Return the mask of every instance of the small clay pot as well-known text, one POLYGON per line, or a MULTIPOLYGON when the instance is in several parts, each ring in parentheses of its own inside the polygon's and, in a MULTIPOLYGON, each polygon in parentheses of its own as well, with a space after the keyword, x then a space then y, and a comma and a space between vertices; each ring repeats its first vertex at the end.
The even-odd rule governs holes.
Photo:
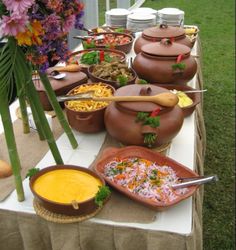
MULTIPOLYGON (((194 111, 197 105, 200 103, 201 99, 201 93, 199 92, 195 92, 193 93, 186 93, 187 96, 191 99, 192 99, 193 103, 190 105, 186 107, 183 107, 181 108, 183 112, 185 118, 191 115, 194 111)), ((161 85, 157 84, 157 86, 165 88, 169 90, 174 90, 174 89, 178 91, 186 91, 197 90, 191 87, 186 85, 175 85, 169 84, 161 85)))
MULTIPOLYGON (((108 80, 101 78, 98 77, 93 74, 93 72, 95 65, 91 65, 88 69, 88 77, 90 78, 92 82, 102 82, 108 84, 112 86, 116 89, 120 87, 120 84, 116 81, 108 80)), ((136 72, 131 68, 129 68, 129 70, 132 74, 133 75, 132 79, 128 81, 125 85, 127 85, 134 84, 136 80, 137 76, 136 72)))
MULTIPOLYGON (((106 105, 105 107, 91 111, 77 111, 73 110, 68 107, 68 102, 65 102, 65 108, 68 121, 68 122, 72 128, 80 132, 87 133, 96 133, 104 130, 105 129, 104 118, 104 114, 107 107, 106 105)), ((116 90, 111 86, 107 84, 103 83, 102 84, 107 87, 111 89, 113 94, 116 90)), ((70 92, 66 94, 69 95, 73 94, 76 88, 75 88, 70 91, 70 92)), ((88 85, 92 85, 97 83, 88 83, 88 85)))
MULTIPOLYGON (((93 34, 94 38, 95 36, 95 41, 97 36, 111 36, 115 38, 119 36, 122 36, 128 38, 128 42, 123 44, 117 44, 113 42, 114 43, 108 43, 102 39, 100 43, 97 44, 93 47, 100 48, 108 48, 118 50, 123 52, 127 54, 128 53, 131 51, 134 40, 134 37, 128 34, 121 33, 115 32, 105 32, 101 33, 93 34)), ((83 42, 83 45, 86 50, 86 42, 83 42)), ((89 47, 91 44, 90 42, 89 47)))
POLYGON ((117 61, 124 62, 125 62, 126 58, 126 54, 123 52, 118 50, 112 49, 95 48, 91 48, 91 49, 82 50, 78 51, 72 53, 69 58, 68 61, 69 64, 72 63, 76 62, 77 63, 81 66, 81 71, 88 75, 88 69, 90 65, 81 64, 79 59, 82 55, 83 54, 89 52, 96 51, 101 52, 99 51, 104 51, 104 53, 111 54, 115 55, 118 59, 118 57, 121 58, 117 61))
POLYGON ((49 172, 54 171, 60 169, 71 169, 85 172, 86 173, 93 176, 101 181, 102 184, 105 185, 103 178, 99 175, 92 171, 86 168, 81 167, 72 165, 54 165, 56 166, 51 166, 43 169, 41 170, 30 178, 30 183, 29 183, 31 191, 33 194, 36 200, 46 209, 54 213, 55 213, 74 216, 75 215, 85 215, 93 213, 98 207, 98 206, 95 202, 95 197, 82 202, 73 203, 69 204, 55 202, 47 199, 41 196, 35 192, 34 188, 34 184, 37 179, 41 176, 49 172))
POLYGON ((152 43, 142 46, 141 52, 137 55, 133 61, 132 67, 136 72, 139 78, 143 79, 150 83, 169 84, 186 84, 190 80, 191 80, 197 71, 197 65, 196 61, 190 54, 191 51, 190 48, 184 45, 173 42, 169 39, 164 39, 160 42, 152 43))
MULTIPOLYGON (((169 108, 161 106, 151 102, 112 102, 107 108, 105 112, 105 123, 108 133, 118 141, 125 145, 131 145, 151 147, 159 147, 168 143, 177 135, 182 126, 184 117, 182 111, 180 107, 176 105, 169 108), (158 115, 160 121, 160 125, 156 127, 152 127, 148 125, 145 125, 141 122, 137 121, 137 116, 139 112, 146 112, 150 114, 157 109, 160 110, 158 115), (150 133, 156 135, 155 142, 151 145, 147 145, 144 140, 145 134, 150 133)), ((133 84, 135 85, 130 85, 119 88, 115 93, 115 96, 121 96, 156 95, 163 92, 168 92, 169 90, 149 84, 145 85, 137 84, 133 84)))
POLYGON ((181 44, 185 45, 192 49, 193 45, 190 39, 186 36, 185 31, 183 28, 179 27, 170 26, 163 24, 162 23, 159 27, 157 26, 145 29, 139 38, 137 38, 134 44, 134 50, 137 55, 142 50, 142 46, 148 44, 155 42, 159 42, 163 39, 165 38, 170 39, 175 42, 181 44))

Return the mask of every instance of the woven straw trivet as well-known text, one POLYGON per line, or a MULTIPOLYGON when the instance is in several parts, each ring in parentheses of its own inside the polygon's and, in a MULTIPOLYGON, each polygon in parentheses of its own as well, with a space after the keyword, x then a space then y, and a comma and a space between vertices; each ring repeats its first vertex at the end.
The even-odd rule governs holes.
POLYGON ((167 149, 168 150, 171 144, 171 142, 167 143, 162 145, 162 146, 154 148, 151 149, 154 151, 156 151, 160 153, 164 153, 167 149))
POLYGON ((38 201, 34 199, 33 201, 33 205, 37 215, 48 221, 58 223, 71 223, 80 222, 88 219, 95 216, 102 208, 103 207, 99 207, 92 213, 84 215, 72 216, 59 214, 49 211, 42 206, 38 201))

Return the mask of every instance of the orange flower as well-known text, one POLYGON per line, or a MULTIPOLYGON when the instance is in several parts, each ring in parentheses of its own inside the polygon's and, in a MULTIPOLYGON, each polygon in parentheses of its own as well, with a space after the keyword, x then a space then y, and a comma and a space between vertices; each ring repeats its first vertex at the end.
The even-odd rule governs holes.
POLYGON ((28 29, 26 29, 26 31, 18 33, 16 37, 19 46, 20 45, 29 45, 27 46, 36 45, 42 45, 42 41, 40 37, 40 36, 44 34, 44 32, 42 26, 40 22, 36 20, 34 20, 30 25, 28 29))

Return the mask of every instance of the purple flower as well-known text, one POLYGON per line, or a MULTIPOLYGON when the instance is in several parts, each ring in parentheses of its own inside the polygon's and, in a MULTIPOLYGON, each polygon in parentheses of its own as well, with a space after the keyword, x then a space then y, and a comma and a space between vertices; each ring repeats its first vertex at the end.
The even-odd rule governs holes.
POLYGON ((72 16, 67 17, 64 22, 63 32, 68 32, 74 27, 76 18, 75 15, 70 15, 72 16))

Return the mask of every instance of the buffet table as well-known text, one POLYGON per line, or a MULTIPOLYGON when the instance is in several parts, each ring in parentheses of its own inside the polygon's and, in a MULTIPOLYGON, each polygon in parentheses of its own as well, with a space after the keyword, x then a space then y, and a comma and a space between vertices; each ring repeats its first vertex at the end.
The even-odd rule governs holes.
MULTIPOLYGON (((80 222, 72 223, 57 223, 48 221, 35 214, 33 206, 33 196, 29 189, 28 179, 25 179, 23 183, 25 192, 25 201, 21 202, 17 202, 16 192, 14 191, 6 198, 0 202, 0 249, 18 249, 45 249, 64 250, 73 249, 90 250, 94 249, 109 250, 115 249, 124 250, 134 249, 141 250, 145 249, 156 250, 181 249, 198 250, 202 249, 202 215, 203 187, 199 188, 193 196, 165 211, 159 212, 155 212, 155 216, 152 221, 139 219, 132 221, 132 213, 140 210, 132 210, 132 206, 122 204, 117 204, 115 207, 109 206, 109 202, 105 205, 103 210, 94 217, 80 222), (107 206, 112 210, 120 212, 117 217, 104 208, 107 206), (124 211, 124 205, 128 208, 124 211)), ((203 165, 205 149, 205 131, 201 103, 197 107, 194 113, 185 119, 182 129, 173 141, 165 154, 200 174, 203 175, 203 165)), ((104 132, 92 135, 88 135, 74 132, 79 144, 78 149, 74 150, 70 146, 65 134, 60 135, 57 129, 56 134, 57 144, 65 163, 88 167, 93 163, 97 156, 106 139, 106 133, 104 132)), ((188 85, 197 88, 202 88, 203 84, 200 59, 201 55, 200 46, 200 41, 198 38, 191 53, 196 57, 198 64, 198 72, 188 85)), ((41 168, 55 164, 54 160, 50 152, 47 152, 37 163, 36 167, 41 168)), ((15 113, 18 103, 16 102, 11 105, 12 116, 13 120, 17 120, 15 113)), ((29 156, 25 155, 26 159, 35 157, 29 148, 29 156)), ((145 207, 141 207, 142 211, 154 213, 145 207)), ((1 192, 5 191, 0 179, 0 184, 1 192)), ((0 134, 3 131, 1 123, 0 125, 0 134)), ((43 142, 35 141, 35 144, 43 142)), ((140 216, 136 214, 135 219, 140 216)), ((19 148, 25 145, 18 145, 19 148)))

